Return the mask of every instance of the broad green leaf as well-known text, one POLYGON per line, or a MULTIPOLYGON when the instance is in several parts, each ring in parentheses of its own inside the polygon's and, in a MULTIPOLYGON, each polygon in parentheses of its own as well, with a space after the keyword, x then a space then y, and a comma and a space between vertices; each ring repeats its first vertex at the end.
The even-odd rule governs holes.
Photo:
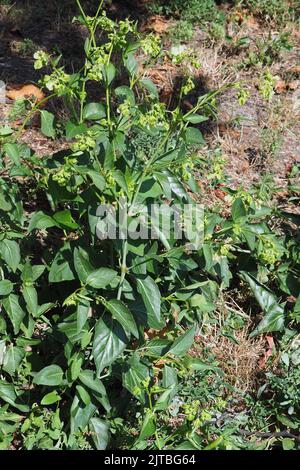
POLYGON ((128 367, 126 371, 122 375, 122 383, 125 388, 134 396, 143 403, 146 403, 147 395, 144 388, 146 388, 142 384, 149 376, 149 370, 147 366, 140 362, 138 355, 134 354, 128 361, 128 367))
POLYGON ((194 145, 201 146, 205 145, 206 142, 205 141, 202 134, 199 129, 192 127, 188 127, 185 134, 185 140, 188 145, 194 145))
POLYGON ((82 300, 78 303, 77 308, 77 332, 80 333, 85 325, 88 318, 89 313, 90 309, 90 304, 88 301, 82 300))
POLYGON ((116 75, 116 69, 112 62, 109 62, 109 64, 103 67, 103 75, 104 79, 107 84, 108 85, 112 84, 111 83, 114 79, 116 75))
POLYGON ((210 244, 203 244, 203 246, 202 248, 205 261, 205 269, 208 271, 212 268, 215 263, 214 258, 214 253, 212 248, 210 244))
POLYGON ((151 79, 147 78, 143 78, 145 79, 141 79, 140 82, 144 88, 146 88, 149 93, 155 98, 157 98, 159 97, 158 90, 156 86, 151 79))
POLYGON ((184 118, 184 121, 189 122, 193 124, 196 124, 201 123, 208 120, 208 117, 206 116, 195 114, 190 114, 184 118))
POLYGON ((176 446, 174 450, 185 451, 192 451, 199 450, 201 449, 197 447, 189 441, 184 441, 177 446, 176 446))
POLYGON ((143 203, 145 200, 154 199, 162 195, 162 190, 161 186, 153 177, 146 179, 141 186, 137 200, 137 203, 143 203))
POLYGON ((74 381, 78 378, 81 371, 83 360, 83 358, 77 354, 76 354, 72 357, 71 361, 72 360, 71 364, 70 369, 71 380, 74 381))
POLYGON ((56 134, 54 123, 55 116, 51 113, 46 110, 42 110, 41 112, 40 110, 41 116, 41 130, 44 135, 48 137, 54 138, 56 134))
POLYGON ((80 372, 79 378, 83 384, 92 390, 95 391, 100 394, 106 395, 106 391, 105 388, 102 383, 99 379, 94 377, 94 371, 85 369, 80 372))
POLYGON ((144 347, 145 353, 145 355, 158 358, 165 355, 169 349, 171 345, 171 341, 165 338, 155 338, 146 343, 144 347))
POLYGON ((9 196, 3 192, 0 192, 0 204, 1 210, 5 212, 9 212, 12 211, 13 207, 11 200, 7 197, 9 196))
POLYGON ((250 336, 252 337, 258 334, 275 331, 281 331, 284 326, 284 322, 285 318, 283 306, 279 304, 276 297, 272 291, 258 281, 251 275, 245 272, 240 272, 241 276, 249 285, 255 297, 265 314, 264 317, 255 329, 250 336))
POLYGON ((51 365, 44 368, 37 373, 36 373, 32 382, 38 385, 58 386, 62 383, 63 379, 63 371, 60 366, 56 365, 51 365))
POLYGON ((216 372, 220 375, 224 375, 224 374, 220 368, 216 365, 214 363, 208 364, 202 361, 201 359, 197 358, 188 355, 184 357, 182 361, 183 361, 184 366, 192 370, 199 371, 204 371, 211 370, 216 372))
POLYGON ((61 227, 64 229, 66 228, 69 229, 77 229, 78 225, 73 218, 71 213, 70 210, 66 209, 65 210, 55 213, 53 216, 54 221, 61 227))
POLYGON ((106 183, 104 177, 97 172, 93 170, 90 170, 86 172, 86 176, 87 174, 91 179, 94 185, 101 191, 102 191, 105 189, 106 183))
POLYGON ((285 438, 282 440, 282 444, 283 450, 293 450, 295 448, 296 444, 294 439, 290 438, 285 438))
POLYGON ((138 63, 135 57, 134 53, 128 53, 124 58, 124 65, 130 74, 130 75, 134 75, 136 72, 138 67, 138 63))
POLYGON ((38 301, 37 292, 35 288, 33 286, 29 285, 24 285, 22 291, 23 297, 26 303, 27 310, 35 317, 37 317, 39 312, 38 311, 38 306, 39 308, 38 301))
POLYGON ((112 282, 117 276, 117 272, 112 269, 108 268, 100 268, 96 270, 95 270, 89 274, 86 280, 86 284, 94 288, 98 289, 102 289, 104 288, 112 282))
POLYGON ((161 296, 160 291, 157 285, 151 277, 147 276, 146 278, 137 278, 137 289, 143 299, 147 312, 147 324, 150 328, 161 329, 164 325, 164 321, 161 315, 161 296))
POLYGON ((11 281, 7 280, 1 280, 0 283, 0 296, 5 296, 11 293, 13 289, 13 285, 11 281))
POLYGON ((21 162, 19 148, 17 144, 13 143, 5 143, 3 147, 4 152, 5 152, 12 162, 13 163, 16 165, 20 165, 21 162))
POLYGON ((142 439, 147 439, 152 436, 153 436, 156 430, 156 417, 155 413, 153 413, 149 411, 148 413, 147 411, 143 422, 142 427, 139 438, 142 439))
POLYGON ((25 413, 29 411, 29 409, 28 405, 23 404, 20 399, 19 396, 20 394, 12 384, 7 382, 3 380, 0 380, 0 398, 22 412, 26 412, 25 413))
POLYGON ((193 343, 195 334, 196 326, 193 326, 192 328, 188 330, 183 334, 176 339, 171 347, 168 352, 168 356, 170 354, 177 356, 182 356, 189 350, 193 343))
POLYGON ((97 370, 97 374, 100 375, 104 368, 111 364, 119 357, 120 357, 128 342, 128 338, 122 326, 116 321, 106 315, 104 315, 97 323, 95 329, 92 352, 97 370))
POLYGON ((189 200, 188 195, 185 189, 179 179, 173 174, 169 171, 167 170, 162 171, 159 176, 156 172, 156 176, 163 189, 165 193, 165 196, 171 199, 173 199, 174 195, 178 197, 181 200, 189 200))
MULTIPOLYGON (((152 168, 156 170, 159 169, 167 169, 174 160, 176 160, 176 164, 178 164, 181 160, 183 163, 186 159, 186 150, 184 146, 180 146, 182 147, 176 149, 172 149, 160 155, 154 162, 152 166, 152 168)), ((159 182, 161 176, 161 172, 158 171, 153 173, 153 174, 159 182)))
POLYGON ((29 233, 35 229, 41 230, 56 226, 58 225, 52 217, 45 214, 41 211, 39 211, 34 213, 30 220, 28 228, 29 233))
POLYGON ((107 447, 109 440, 109 423, 99 418, 91 418, 91 419, 89 423, 89 428, 94 442, 97 450, 105 450, 107 447))
POLYGON ((4 360, 3 369, 7 372, 12 376, 13 376, 25 356, 25 352, 23 348, 14 346, 15 345, 10 345, 6 351, 4 360))
POLYGON ((190 301, 190 306, 194 308, 198 308, 201 312, 209 312, 214 311, 215 307, 214 303, 208 301, 206 297, 202 294, 195 294, 190 298, 189 303, 190 301))
POLYGON ((12 128, 8 126, 0 126, 0 137, 5 137, 10 135, 14 132, 12 128))
POLYGON ((91 370, 87 370, 87 369, 80 372, 79 379, 81 382, 93 392, 93 396, 98 400, 107 412, 109 412, 111 408, 107 394, 106 390, 103 384, 99 379, 94 377, 94 372, 91 370))
POLYGON ((83 114, 83 119, 88 120, 99 120, 106 117, 106 110, 104 105, 100 103, 89 103, 84 107, 83 114))
POLYGON ((41 405, 45 405, 43 406, 50 405, 56 403, 61 400, 61 398, 58 394, 56 390, 45 395, 41 401, 41 405))
POLYGON ((87 130, 87 128, 86 124, 82 123, 83 124, 74 124, 73 122, 69 121, 68 122, 66 125, 66 136, 67 140, 71 140, 72 139, 78 135, 84 134, 87 130))
POLYGON ((69 244, 67 244, 58 251, 52 263, 49 274, 49 283, 55 283, 73 280, 75 279, 73 268, 73 262, 71 249, 69 244))
POLYGON ((0 255, 2 259, 6 262, 13 272, 17 272, 16 271, 21 259, 20 250, 18 243, 12 240, 2 240, 4 241, 0 241, 0 255))
POLYGON ((80 399, 81 398, 76 394, 72 403, 71 410, 71 424, 70 428, 72 433, 76 432, 79 429, 84 430, 90 421, 96 410, 96 406, 92 403, 86 406, 80 399))
POLYGON ((56 304, 52 302, 48 302, 44 304, 38 306, 37 311, 37 312, 36 316, 39 317, 41 316, 52 309, 55 305, 56 304))
POLYGON ((76 389, 80 398, 83 402, 85 405, 89 405, 91 402, 91 398, 89 394, 85 389, 85 388, 80 385, 76 385, 76 389))
POLYGON ((75 269, 81 282, 85 284, 86 284, 88 276, 95 270, 89 260, 89 256, 87 252, 80 247, 74 249, 74 263, 75 269))
POLYGON ((10 294, 9 296, 2 301, 3 306, 7 314, 10 319, 13 326, 14 332, 16 335, 19 332, 21 323, 25 316, 25 313, 21 307, 19 303, 19 298, 18 296, 14 294, 10 294))
POLYGON ((22 270, 21 279, 24 283, 28 283, 32 284, 33 283, 42 275, 45 270, 46 266, 44 265, 31 265, 28 261, 24 266, 22 270))
POLYGON ((113 299, 105 303, 105 307, 109 310, 115 320, 117 320, 122 326, 126 332, 131 333, 137 338, 139 337, 138 329, 132 314, 126 305, 122 301, 115 299, 113 299))
POLYGON ((119 98, 123 98, 123 102, 126 98, 133 107, 135 104, 135 96, 133 91, 130 87, 126 86, 123 85, 123 86, 116 87, 114 91, 117 97, 118 96, 119 98))
POLYGON ((243 201, 241 198, 237 198, 234 202, 232 206, 232 217, 234 221, 238 221, 238 220, 247 216, 247 212, 243 201))
POLYGON ((172 385, 160 395, 155 403, 155 405, 154 407, 156 411, 160 410, 161 411, 166 410, 168 407, 172 398, 174 395, 175 386, 173 385, 172 385))
POLYGON ((58 325, 58 329, 66 335, 70 342, 70 343, 74 344, 82 340, 85 335, 87 335, 88 331, 87 329, 88 325, 86 324, 82 327, 80 331, 78 329, 78 324, 76 316, 76 312, 75 315, 71 317, 75 319, 73 321, 68 319, 58 325))
POLYGON ((169 387, 175 386, 173 387, 176 388, 178 384, 178 379, 176 369, 165 364, 164 366, 163 373, 162 386, 167 389, 169 387))

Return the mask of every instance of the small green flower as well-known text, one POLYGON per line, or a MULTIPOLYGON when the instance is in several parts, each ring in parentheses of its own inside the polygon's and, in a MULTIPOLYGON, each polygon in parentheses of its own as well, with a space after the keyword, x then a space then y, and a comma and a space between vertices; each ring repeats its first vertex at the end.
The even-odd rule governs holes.
POLYGON ((246 104, 248 100, 250 95, 249 90, 248 92, 245 88, 244 89, 240 83, 236 83, 235 87, 238 91, 237 98, 240 105, 242 106, 246 104))
POLYGON ((277 81, 277 77, 272 75, 270 71, 266 71, 261 78, 259 85, 259 92, 263 98, 267 101, 270 101, 275 93, 274 88, 277 81))
POLYGON ((70 94, 71 90, 69 86, 70 79, 70 75, 64 72, 63 66, 54 70, 51 75, 45 75, 43 81, 44 86, 50 91, 56 92, 55 93, 59 96, 61 96, 66 94, 70 94))
POLYGON ((152 33, 151 33, 141 40, 141 47, 144 53, 154 58, 158 56, 160 54, 161 50, 161 41, 159 36, 152 33))
POLYGON ((138 396, 142 393, 142 391, 140 387, 136 386, 133 388, 133 395, 138 396))
POLYGON ((235 223, 232 228, 234 234, 238 236, 239 235, 242 233, 242 228, 239 224, 235 223))
POLYGON ((185 81, 184 85, 182 87, 182 93, 183 95, 187 95, 189 93, 195 88, 195 84, 193 79, 192 77, 188 77, 185 81))
POLYGON ((223 256, 227 257, 229 254, 232 248, 230 244, 225 244, 221 246, 219 252, 221 256, 223 256))
POLYGON ((98 62, 97 62, 93 64, 92 64, 87 67, 88 69, 88 73, 87 75, 89 80, 100 82, 103 78, 103 64, 98 62))
POLYGON ((123 103, 121 103, 118 107, 118 109, 123 116, 127 118, 129 118, 131 114, 131 104, 129 100, 130 99, 125 99, 123 103))
POLYGON ((138 123, 140 126, 149 129, 151 129, 155 127, 159 127, 163 129, 168 130, 169 128, 169 124, 166 118, 165 111, 165 105, 162 103, 155 103, 149 111, 145 113, 140 113, 138 123))
POLYGON ((74 292, 64 300, 63 305, 64 306, 73 306, 77 305, 78 300, 78 296, 77 296, 76 292, 74 292))
POLYGON ((61 186, 66 186, 69 182, 71 178, 74 173, 74 169, 73 167, 77 162, 77 160, 73 158, 65 158, 65 164, 60 167, 57 169, 52 173, 52 177, 53 181, 55 181, 61 186))
POLYGON ((96 141, 93 135, 92 131, 88 130, 87 133, 77 136, 76 141, 71 146, 72 150, 75 152, 81 151, 80 152, 90 151, 94 149, 96 145, 96 141))
POLYGON ((281 259, 284 254, 285 250, 284 248, 276 238, 276 237, 272 235, 267 236, 261 235, 258 245, 258 255, 260 260, 264 263, 272 266, 281 259))
POLYGON ((38 50, 40 51, 36 51, 33 56, 35 60, 34 64, 34 68, 37 70, 41 69, 45 67, 49 64, 50 60, 50 55, 46 52, 42 50, 38 50))
POLYGON ((98 18, 97 23, 100 29, 101 29, 106 32, 111 32, 115 30, 116 25, 114 21, 108 18, 107 19, 106 13, 104 10, 102 13, 102 16, 98 18))

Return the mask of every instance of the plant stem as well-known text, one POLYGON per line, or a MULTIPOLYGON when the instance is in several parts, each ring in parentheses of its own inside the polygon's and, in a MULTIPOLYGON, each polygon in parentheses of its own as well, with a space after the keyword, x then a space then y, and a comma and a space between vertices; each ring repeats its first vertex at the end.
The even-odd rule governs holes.
MULTIPOLYGON (((158 147, 157 150, 149 160, 144 168, 138 183, 134 196, 130 205, 130 208, 133 208, 136 202, 141 187, 144 181, 146 175, 153 162, 154 162, 161 148, 165 145, 168 140, 169 136, 169 131, 165 138, 158 147)), ((126 276, 126 273, 128 269, 126 263, 127 256, 128 252, 128 242, 129 241, 125 240, 123 248, 121 267, 121 277, 117 297, 118 300, 120 300, 122 295, 124 281, 126 276)))
POLYGON ((29 112, 24 121, 22 125, 18 131, 16 135, 17 140, 21 134, 35 112, 38 111, 41 106, 49 100, 56 96, 56 94, 54 93, 50 95, 42 100, 33 107, 29 112))
MULTIPOLYGON (((153 415, 154 414, 155 414, 153 409, 152 398, 151 392, 147 391, 149 402, 149 407, 153 415)), ((156 426, 156 421, 155 424, 155 437, 157 446, 160 451, 161 449, 160 442, 157 429, 156 426)))
POLYGON ((118 301, 119 299, 120 301, 122 294, 124 282, 126 276, 127 268, 126 263, 128 251, 128 242, 126 239, 124 242, 123 248, 123 252, 121 266, 121 275, 118 292, 117 297, 118 301))

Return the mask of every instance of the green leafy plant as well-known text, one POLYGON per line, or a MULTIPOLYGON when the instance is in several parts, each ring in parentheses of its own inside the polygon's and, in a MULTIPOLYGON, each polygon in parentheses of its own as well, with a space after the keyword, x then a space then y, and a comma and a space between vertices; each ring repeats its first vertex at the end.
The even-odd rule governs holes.
POLYGON ((248 7, 257 15, 267 22, 274 22, 279 24, 283 24, 288 20, 295 20, 297 16, 297 2, 282 1, 272 0, 238 0, 238 4, 242 4, 248 7))
MULTIPOLYGON (((206 210, 200 221, 191 217, 192 234, 176 238, 174 219, 166 236, 164 225, 171 204, 182 210, 187 206, 191 215, 201 197, 195 166, 200 160, 197 150, 206 144, 199 125, 217 114, 217 97, 226 87, 200 96, 188 111, 183 111, 182 100, 195 87, 192 78, 185 75, 176 103, 171 110, 159 101, 159 92, 146 71, 162 54, 159 40, 155 35, 140 36, 134 23, 128 20, 113 22, 102 10, 102 1, 95 16, 88 16, 78 0, 80 15, 76 20, 89 32, 84 45, 85 59, 79 72, 68 74, 59 59, 41 50, 35 53, 35 69, 49 68, 41 83, 48 94, 44 100, 31 109, 17 133, 9 126, 1 126, 0 209, 1 218, 0 243, 0 435, 2 448, 104 449, 121 443, 123 447, 137 449, 204 448, 209 449, 247 446, 236 437, 239 427, 236 423, 218 434, 214 419, 226 408, 227 395, 221 393, 222 370, 208 356, 202 361, 189 355, 196 337, 216 322, 218 302, 231 286, 247 294, 252 337, 271 332, 283 335, 286 328, 295 328, 299 315, 299 300, 291 307, 287 299, 299 295, 299 236, 293 226, 283 233, 281 226, 287 221, 300 224, 296 216, 256 200, 250 190, 224 188, 224 200, 229 205, 227 215, 215 206, 206 210), (68 148, 42 159, 17 138, 37 111, 41 118, 41 133, 53 140, 64 135, 68 148), (55 98, 63 98, 69 110, 68 122, 62 121, 42 105, 55 98), (109 238, 98 208, 111 208, 117 217, 114 225, 115 235, 109 238), (172 433, 168 421, 172 414, 183 414, 183 423, 172 433), (162 218, 150 217, 147 209, 156 203, 162 212, 162 218), (99 92, 99 100, 93 101, 88 97, 91 83, 99 92), (134 237, 124 237, 124 212, 134 237), (197 374, 197 396, 191 394, 191 376, 197 374), (216 388, 208 386, 212 377, 216 382, 216 388), (124 444, 123 426, 129 439, 124 444)), ((211 184, 223 176, 224 156, 216 150, 211 184)), ((221 331, 234 338, 234 329, 242 323, 240 318, 228 317, 221 331)), ((265 94, 270 93, 270 77, 266 76, 265 94)), ((296 407, 292 390, 287 398, 296 407)))
POLYGON ((279 60, 283 52, 292 50, 293 46, 289 41, 290 33, 284 32, 273 38, 270 33, 268 38, 263 40, 257 40, 255 43, 255 48, 249 52, 247 59, 242 62, 241 67, 260 66, 258 67, 268 66, 272 65, 274 62, 279 60))
POLYGON ((148 7, 152 12, 174 17, 178 19, 176 26, 171 32, 172 36, 176 39, 185 41, 193 38, 194 26, 206 27, 210 30, 210 35, 216 39, 223 38, 224 36, 224 31, 222 27, 225 17, 222 11, 217 6, 214 0, 173 0, 166 2, 161 2, 160 0, 154 2, 148 7))

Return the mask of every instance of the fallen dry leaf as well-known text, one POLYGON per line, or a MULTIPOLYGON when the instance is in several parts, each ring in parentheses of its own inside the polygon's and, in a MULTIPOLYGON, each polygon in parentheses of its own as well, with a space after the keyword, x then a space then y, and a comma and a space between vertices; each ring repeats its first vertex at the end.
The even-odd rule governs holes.
POLYGON ((170 327, 168 325, 161 330, 153 329, 154 328, 147 329, 145 330, 144 335, 144 339, 146 340, 150 340, 156 337, 163 338, 164 338, 167 332, 170 331, 170 327))
POLYGON ((11 100, 24 99, 29 99, 33 97, 34 97, 36 102, 40 102, 41 101, 45 98, 45 95, 37 86, 29 84, 31 85, 25 85, 18 87, 10 89, 6 92, 6 97, 11 100))
POLYGON ((142 26, 141 28, 142 32, 151 31, 152 31, 158 34, 162 34, 166 32, 170 27, 171 26, 171 22, 164 18, 158 15, 152 15, 154 16, 150 16, 142 26))
POLYGON ((275 88, 275 90, 277 94, 280 94, 285 92, 287 88, 287 84, 284 80, 280 80, 276 83, 275 88))
POLYGON ((294 90, 300 89, 300 80, 295 80, 291 81, 288 85, 289 89, 294 90))
POLYGON ((300 74, 300 64, 295 66, 294 66, 288 69, 289 72, 296 74, 300 74))
POLYGON ((266 339, 268 344, 268 348, 261 358, 260 358, 258 362, 258 366, 262 369, 264 369, 267 362, 270 357, 272 356, 275 349, 275 346, 274 341, 272 335, 266 335, 266 339))
POLYGON ((224 200, 226 196, 226 193, 223 191, 219 189, 216 189, 214 192, 216 197, 219 199, 224 200))
POLYGON ((248 16, 246 23, 247 27, 253 29, 259 29, 260 27, 260 25, 253 15, 249 15, 251 16, 248 16))

